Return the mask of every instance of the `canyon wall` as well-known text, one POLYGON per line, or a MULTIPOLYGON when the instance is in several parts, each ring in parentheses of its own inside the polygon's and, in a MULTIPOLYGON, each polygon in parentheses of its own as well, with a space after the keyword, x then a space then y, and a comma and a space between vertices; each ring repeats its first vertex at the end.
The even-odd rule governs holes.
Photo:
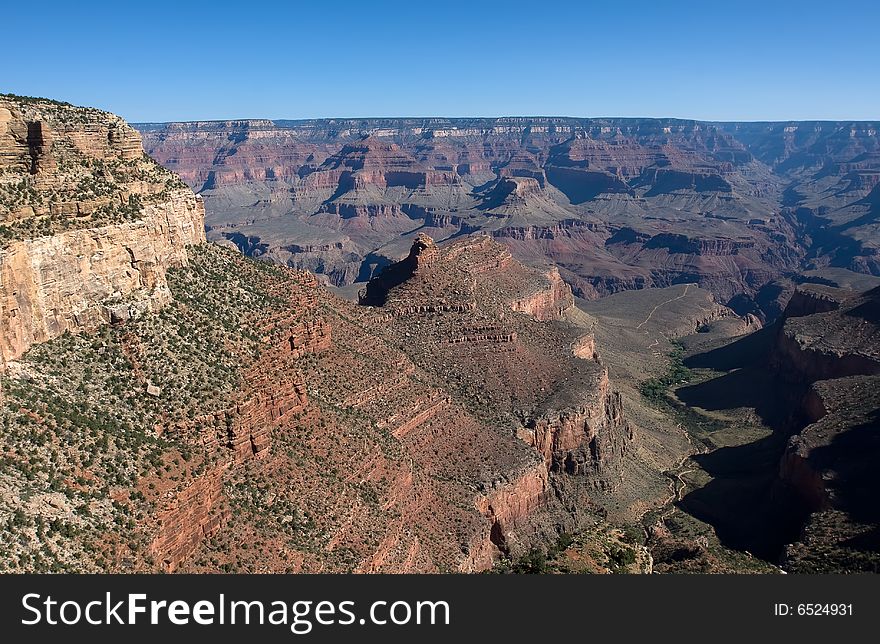
POLYGON ((169 268, 185 264, 187 259, 186 246, 204 241, 203 206, 200 199, 188 191, 182 189, 169 194, 166 201, 145 205, 137 221, 69 231, 50 236, 10 242, 0 253, 0 360, 15 360, 33 344, 46 341, 67 332, 94 329, 100 324, 123 321, 131 316, 160 307, 170 298, 165 275, 169 268))
POLYGON ((876 438, 880 403, 880 288, 863 293, 837 288, 811 285, 799 287, 792 297, 778 331, 770 362, 780 376, 803 393, 789 420, 792 431, 779 464, 779 479, 785 492, 793 494, 794 506, 788 501, 787 508, 797 507, 801 514, 802 531, 799 539, 785 548, 785 563, 794 572, 836 570, 876 572, 878 563, 871 541, 880 521, 875 504, 880 482, 876 474, 879 455, 876 438))
POLYGON ((771 358, 771 362, 782 377, 795 382, 807 383, 850 376, 880 374, 880 340, 877 336, 877 292, 862 295, 841 289, 811 285, 797 289, 785 311, 771 358))
POLYGON ((547 272, 546 276, 549 283, 547 287, 513 301, 510 305, 513 311, 525 312, 541 321, 557 319, 568 309, 574 306, 574 300, 571 289, 562 279, 558 269, 554 267, 547 272))
POLYGON ((179 171, 206 198, 211 239, 248 239, 254 253, 291 266, 325 273, 332 284, 343 286, 370 279, 378 268, 403 258, 416 230, 441 241, 480 230, 503 241, 520 261, 555 264, 576 295, 590 300, 623 290, 696 282, 741 314, 752 313, 766 323, 779 315, 779 307, 765 301, 762 290, 804 268, 840 267, 875 274, 880 248, 871 229, 880 175, 880 140, 877 123, 711 123, 670 119, 510 118, 492 119, 353 119, 151 124, 139 125, 149 152, 168 167, 179 171))
POLYGON ((600 476, 605 469, 619 463, 626 454, 629 442, 633 440, 633 433, 625 418, 620 393, 611 389, 606 368, 596 376, 595 387, 584 393, 585 400, 578 406, 554 408, 529 421, 520 432, 520 437, 535 448, 542 456, 549 470, 576 476, 591 476, 601 485, 605 484, 600 476))

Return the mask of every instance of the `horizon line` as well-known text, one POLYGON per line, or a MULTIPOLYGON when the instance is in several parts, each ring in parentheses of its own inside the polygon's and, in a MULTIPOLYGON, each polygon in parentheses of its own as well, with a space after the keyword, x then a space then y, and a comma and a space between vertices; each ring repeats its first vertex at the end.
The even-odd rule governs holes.
POLYGON ((141 121, 132 120, 127 122, 133 125, 162 125, 176 123, 215 123, 256 121, 283 122, 346 121, 441 120, 453 121, 458 120, 546 119, 593 121, 610 120, 655 121, 675 121, 712 124, 746 124, 821 123, 843 123, 880 124, 880 117, 874 118, 802 118, 780 119, 707 119, 671 116, 574 116, 552 115, 512 115, 490 116, 338 116, 316 117, 252 117, 157 120, 141 121))

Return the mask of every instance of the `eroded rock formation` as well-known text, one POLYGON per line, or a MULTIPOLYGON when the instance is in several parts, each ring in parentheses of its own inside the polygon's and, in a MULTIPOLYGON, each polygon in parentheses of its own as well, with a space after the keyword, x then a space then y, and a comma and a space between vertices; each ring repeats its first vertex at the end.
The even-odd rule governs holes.
POLYGON ((803 507, 805 525, 800 539, 786 548, 786 565, 796 571, 846 570, 851 571, 877 571, 875 537, 880 518, 877 512, 876 495, 880 486, 876 473, 880 455, 877 418, 880 411, 880 291, 876 289, 863 293, 813 285, 798 290, 792 298, 777 337, 775 364, 781 377, 801 383, 808 387, 798 409, 795 433, 790 437, 780 463, 779 475, 803 507))

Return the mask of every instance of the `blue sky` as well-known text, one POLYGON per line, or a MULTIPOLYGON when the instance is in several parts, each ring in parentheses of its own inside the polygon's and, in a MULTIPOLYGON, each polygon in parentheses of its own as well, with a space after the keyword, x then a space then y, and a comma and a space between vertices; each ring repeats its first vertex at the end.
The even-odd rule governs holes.
POLYGON ((880 1, 796 2, 781 1, 571 2, 548 0, 493 2, 344 1, 304 2, 157 2, 5 3, 0 44, 0 92, 45 96, 114 111, 131 121, 151 121, 266 117, 567 115, 572 116, 662 116, 719 120, 880 119, 880 1))

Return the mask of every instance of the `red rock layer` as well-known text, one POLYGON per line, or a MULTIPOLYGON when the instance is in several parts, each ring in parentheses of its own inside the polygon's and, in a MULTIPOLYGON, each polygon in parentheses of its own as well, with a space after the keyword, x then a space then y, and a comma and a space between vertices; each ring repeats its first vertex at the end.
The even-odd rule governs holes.
MULTIPOLYGON (((218 463, 192 483, 174 493, 158 513, 158 530, 150 545, 150 553, 171 573, 198 548, 203 538, 211 536, 222 527, 224 510, 221 502, 222 481, 228 470, 252 458, 259 458, 269 454, 272 432, 284 427, 295 414, 304 410, 309 403, 304 376, 296 369, 296 360, 306 355, 323 352, 331 347, 331 327, 324 319, 314 318, 306 321, 275 320, 264 339, 267 348, 259 362, 248 369, 238 395, 240 400, 224 411, 207 414, 186 422, 156 429, 199 447, 218 463)), ((317 284, 309 277, 303 281, 314 289, 317 284)))

